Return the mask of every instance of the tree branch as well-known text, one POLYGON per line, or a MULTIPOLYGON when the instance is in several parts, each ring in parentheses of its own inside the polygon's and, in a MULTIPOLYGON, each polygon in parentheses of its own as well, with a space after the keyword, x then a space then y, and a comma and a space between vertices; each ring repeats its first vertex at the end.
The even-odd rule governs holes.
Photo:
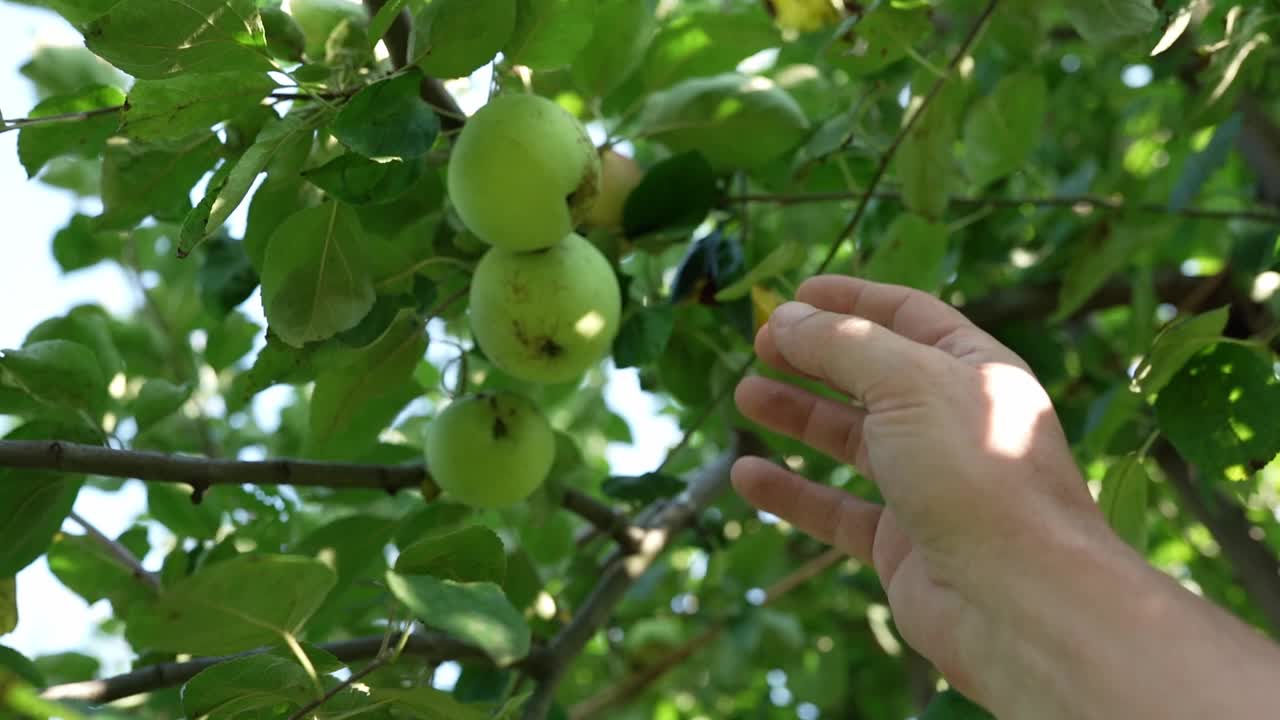
MULTIPOLYGON (((570 720, 594 720, 611 708, 625 706, 668 672, 681 665, 691 657, 719 637, 727 627, 727 622, 719 621, 706 629, 660 659, 624 679, 621 683, 605 690, 575 705, 570 712, 570 720)), ((808 582, 846 557, 839 549, 831 548, 807 562, 766 589, 762 606, 770 605, 796 588, 808 582)))
POLYGON ((598 532, 605 533, 612 537, 624 552, 635 552, 644 536, 644 531, 634 526, 626 515, 618 512, 606 504, 584 493, 571 489, 566 489, 561 503, 563 507, 588 521, 598 532))
MULTIPOLYGON (((1019 207, 1024 206, 1099 209, 1117 213, 1151 214, 1215 220, 1249 220, 1280 224, 1280 212, 1261 209, 1227 210, 1200 208, 1188 208, 1174 209, 1158 203, 1129 203, 1121 198, 1113 198, 1096 195, 1042 197, 952 197, 949 202, 960 207, 980 208, 987 207, 1019 207)), ((902 193, 895 191, 877 191, 872 193, 860 192, 824 192, 785 194, 747 194, 730 197, 729 201, 735 203, 766 203, 790 205, 848 201, 867 198, 897 202, 903 201, 902 193)))
POLYGON ((651 519, 643 525, 643 536, 634 555, 620 554, 608 562, 595 586, 572 619, 551 642, 544 658, 530 670, 538 682, 535 692, 525 707, 525 720, 544 720, 553 705, 558 686, 572 661, 579 655, 589 640, 606 621, 617 604, 636 581, 647 571, 681 531, 690 525, 697 515, 714 501, 728 484, 730 467, 740 456, 759 449, 759 440, 747 433, 736 433, 731 447, 689 480, 686 490, 671 501, 656 503, 640 515, 651 519))
POLYGON ((846 241, 852 237, 865 214, 897 151, 949 79, 976 41, 998 4, 999 0, 990 0, 975 21, 948 65, 949 74, 937 78, 917 109, 908 119, 881 156, 875 171, 862 198, 849 221, 841 230, 815 274, 820 274, 827 269, 846 241))
POLYGON ((1197 486, 1193 469, 1166 440, 1157 443, 1152 453, 1179 497, 1182 506, 1209 530, 1252 601, 1269 623, 1273 632, 1280 631, 1280 563, 1270 549, 1250 536, 1251 524, 1241 509, 1234 501, 1217 490, 1206 491, 1197 486))
POLYGON ((144 568, 139 560, 132 552, 117 541, 107 536, 73 510, 68 513, 68 518, 81 526, 85 534, 105 550, 116 562, 150 590, 157 593, 161 590, 161 584, 157 576, 144 568))
MULTIPOLYGON (((134 479, 150 482, 187 484, 200 491, 216 485, 285 485, 342 489, 376 489, 392 493, 409 488, 421 488, 429 501, 440 493, 424 465, 375 465, 282 459, 262 461, 244 461, 115 449, 60 441, 24 441, 0 440, 0 467, 48 470, 134 479)), ((616 539, 624 548, 633 549, 640 538, 638 529, 632 527, 627 518, 579 490, 569 488, 564 491, 562 506, 616 539)))
MULTIPOLYGON (((247 652, 224 656, 205 657, 183 662, 161 663, 109 678, 51 686, 40 693, 43 699, 59 701, 77 701, 100 704, 183 684, 202 671, 224 661, 268 652, 274 648, 260 648, 247 652)), ((403 653, 434 662, 449 660, 485 661, 488 657, 479 649, 442 634, 417 632, 408 637, 403 653)), ((348 640, 319 644, 319 648, 327 651, 345 663, 378 656, 384 641, 383 634, 348 640)))
POLYGON ((22 441, 0 440, 0 467, 49 470, 136 479, 146 482, 185 483, 199 490, 217 485, 286 485, 343 489, 371 488, 393 493, 404 488, 417 487, 431 479, 422 465, 393 466, 319 462, 287 459, 260 461, 244 461, 138 451, 129 451, 58 441, 22 441))

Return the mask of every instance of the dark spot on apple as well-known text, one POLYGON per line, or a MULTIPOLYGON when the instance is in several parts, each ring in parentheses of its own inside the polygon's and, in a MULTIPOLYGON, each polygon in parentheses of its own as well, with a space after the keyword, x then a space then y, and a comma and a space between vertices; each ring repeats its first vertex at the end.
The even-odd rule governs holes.
POLYGON ((495 418, 492 427, 492 435, 494 439, 501 439, 507 437, 509 433, 509 429, 505 421, 501 418, 495 418))

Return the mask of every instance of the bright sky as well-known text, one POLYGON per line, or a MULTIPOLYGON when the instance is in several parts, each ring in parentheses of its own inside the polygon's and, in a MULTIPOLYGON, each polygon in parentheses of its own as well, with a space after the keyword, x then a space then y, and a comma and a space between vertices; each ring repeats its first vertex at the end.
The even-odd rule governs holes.
MULTIPOLYGON (((77 209, 93 215, 97 206, 77 208, 74 196, 27 179, 16 155, 17 132, 0 134, 0 215, 7 220, 9 240, 0 241, 0 298, 5 302, 0 317, 0 348, 19 346, 32 326, 79 303, 95 302, 116 313, 134 306, 137 299, 121 272, 105 265, 63 276, 52 258, 50 240, 77 209)), ((43 558, 19 573, 17 580, 20 623, 14 632, 0 638, 0 642, 30 656, 76 649, 100 656, 107 674, 128 670, 129 650, 121 639, 95 632, 95 624, 111 615, 105 600, 90 607, 55 580, 43 558)), ((80 36, 59 17, 48 11, 0 3, 0 111, 6 117, 24 117, 37 102, 30 82, 17 72, 38 44, 55 45, 80 44, 80 36)), ((657 403, 641 390, 634 370, 615 373, 607 394, 608 403, 629 421, 637 444, 609 446, 608 454, 614 473, 637 474, 652 470, 680 435, 671 418, 657 415, 657 403)), ((116 536, 130 526, 145 506, 145 491, 138 482, 129 482, 118 494, 83 489, 74 509, 108 536, 116 536)), ((459 98, 465 110, 472 113, 484 96, 468 92, 459 98)), ((143 563, 150 569, 158 569, 164 547, 154 550, 143 563)), ((257 294, 244 305, 245 311, 262 320, 257 294)), ((151 536, 153 548, 169 540, 168 534, 154 527, 151 536)), ((64 528, 79 534, 80 528, 68 520, 64 528)), ((488 78, 476 77, 478 87, 488 87, 488 78)), ((243 222, 243 209, 231 223, 243 222)))

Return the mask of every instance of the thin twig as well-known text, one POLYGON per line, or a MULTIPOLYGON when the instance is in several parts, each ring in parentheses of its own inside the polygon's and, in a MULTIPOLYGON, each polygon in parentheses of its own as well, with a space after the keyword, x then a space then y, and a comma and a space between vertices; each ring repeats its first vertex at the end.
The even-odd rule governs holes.
POLYGON ((908 119, 881 156, 865 193, 847 224, 841 229, 815 274, 820 274, 827 269, 847 240, 853 237, 890 165, 899 148, 926 112, 959 64, 968 53, 996 8, 1000 0, 989 0, 987 5, 975 21, 948 65, 948 75, 937 78, 917 109, 908 119))
POLYGON ((14 130, 35 126, 81 122, 98 117, 121 112, 125 109, 125 105, 116 105, 91 110, 35 117, 4 119, 0 121, 0 134, 14 130))
MULTIPOLYGON (((77 701, 95 704, 100 704, 180 685, 207 668, 229 660, 270 652, 275 648, 265 647, 233 655, 205 657, 182 662, 160 663, 108 678, 52 686, 42 691, 41 697, 50 700, 77 701)), ((488 656, 480 649, 443 634, 418 632, 410 636, 405 644, 403 652, 430 662, 457 660, 485 662, 488 656)), ((380 634, 316 645, 345 663, 378 656, 384 637, 380 634)))
POLYGON ((161 584, 157 576, 144 568, 138 558, 127 548, 117 541, 105 535, 92 524, 73 510, 68 513, 69 519, 81 526, 87 536, 101 547, 123 568, 152 591, 158 593, 161 589, 161 584))
POLYGON ((290 716, 288 720, 303 720, 310 713, 324 704, 359 680, 385 665, 391 660, 390 655, 380 655, 363 668, 351 675, 345 680, 336 685, 318 699, 309 703, 290 716))
MULTIPOLYGON (((1263 209, 1228 210, 1190 207, 1177 209, 1158 203, 1129 203, 1122 198, 1094 195, 1074 195, 1070 196, 993 197, 989 196, 973 197, 953 196, 949 202, 960 207, 1062 207, 1086 210, 1103 210, 1120 214, 1128 213, 1161 215, 1222 221, 1245 220, 1280 224, 1280 212, 1263 209)), ((898 202, 903 200, 902 193, 894 191, 877 191, 872 193, 860 192, 821 192, 788 194, 784 193, 773 194, 765 193, 735 195, 727 200, 733 203, 768 203, 782 205, 792 205, 837 202, 864 199, 869 195, 871 199, 898 202)))

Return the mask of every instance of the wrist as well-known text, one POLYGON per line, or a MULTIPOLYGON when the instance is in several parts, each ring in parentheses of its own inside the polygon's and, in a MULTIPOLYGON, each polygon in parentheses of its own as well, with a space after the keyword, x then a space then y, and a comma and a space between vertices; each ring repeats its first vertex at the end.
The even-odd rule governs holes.
POLYGON ((1008 576, 1002 601, 988 606, 991 668, 975 695, 1003 720, 1135 717, 1183 718, 1256 716, 1260 708, 1280 702, 1280 651, 1259 633, 1185 589, 1147 564, 1146 560, 1111 532, 1098 514, 1045 524, 1041 567, 1008 576))

